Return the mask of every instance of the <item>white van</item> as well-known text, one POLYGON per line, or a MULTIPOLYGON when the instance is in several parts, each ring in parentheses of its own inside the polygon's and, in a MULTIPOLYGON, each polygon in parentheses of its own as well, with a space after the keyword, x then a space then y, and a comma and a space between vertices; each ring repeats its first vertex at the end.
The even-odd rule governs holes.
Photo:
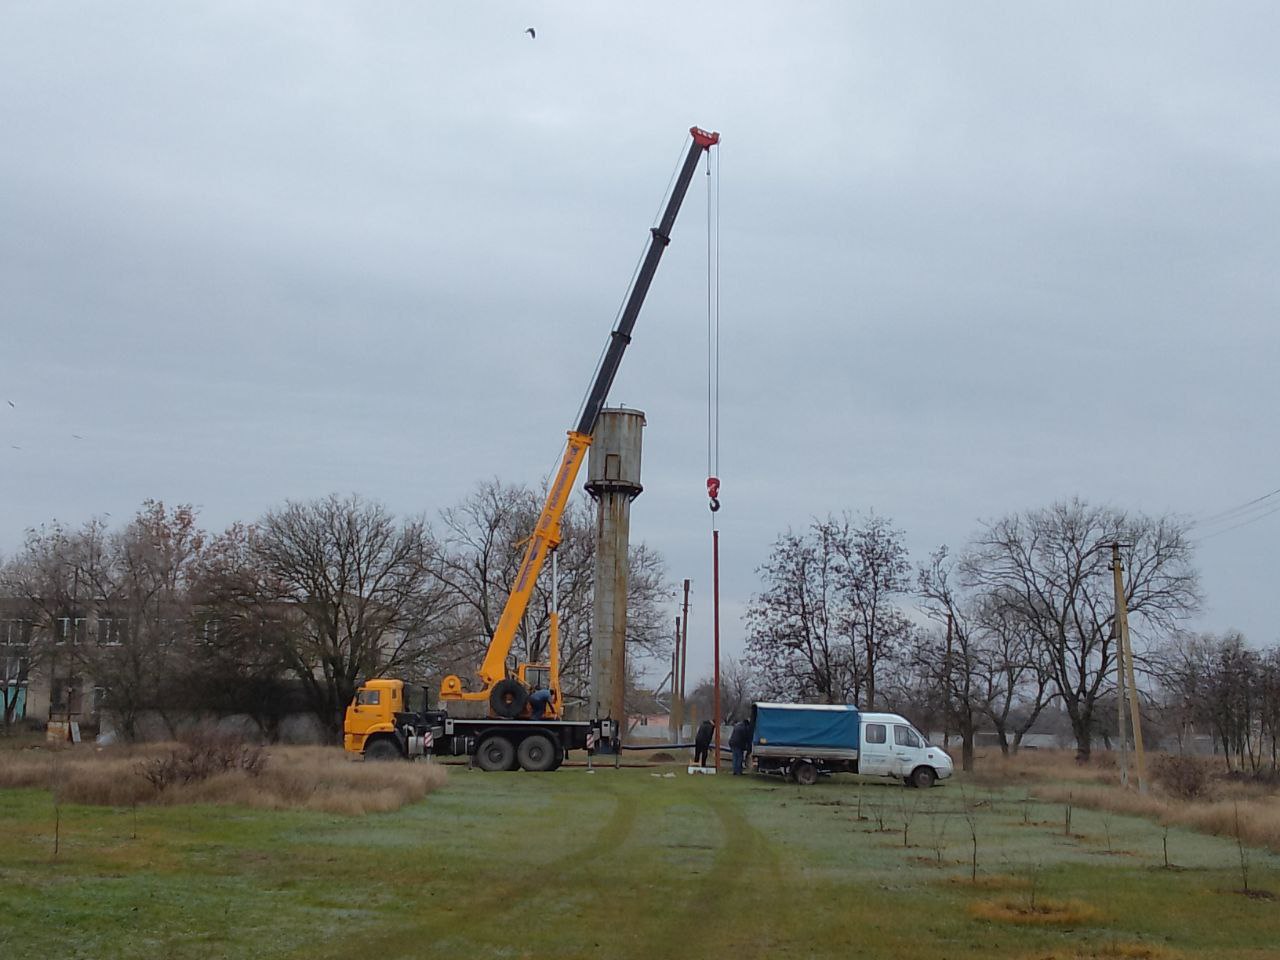
POLYGON ((861 712, 854 706, 759 703, 752 706, 752 752, 757 771, 784 775, 802 784, 813 784, 821 774, 844 772, 900 779, 909 786, 925 788, 951 776, 955 769, 948 753, 932 745, 906 718, 892 713, 861 712))

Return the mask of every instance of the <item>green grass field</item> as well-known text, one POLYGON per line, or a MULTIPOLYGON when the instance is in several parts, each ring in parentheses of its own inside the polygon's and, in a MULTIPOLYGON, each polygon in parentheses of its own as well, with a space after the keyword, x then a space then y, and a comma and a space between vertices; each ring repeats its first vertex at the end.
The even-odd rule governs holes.
MULTIPOLYGON (((1244 896, 1235 842, 1174 829, 1168 833, 1169 858, 1179 869, 1163 869, 1162 830, 1155 823, 1076 808, 1066 836, 1062 805, 1027 802, 1024 793, 947 785, 925 792, 843 776, 807 789, 764 778, 691 777, 673 767, 494 775, 452 768, 446 787, 395 813, 355 817, 217 807, 61 808, 60 851, 54 856, 54 807, 47 791, 0 790, 0 958, 320 958, 721 957, 962 958, 1129 957, 1280 958, 1280 901, 1244 896), (975 800, 979 884, 970 883, 970 835, 964 812, 975 800), (1030 908, 1033 898, 1040 911, 1074 900, 1063 922, 1030 908), (903 820, 912 817, 904 847, 903 820)), ((1250 887, 1280 891, 1280 856, 1250 851, 1250 887)))

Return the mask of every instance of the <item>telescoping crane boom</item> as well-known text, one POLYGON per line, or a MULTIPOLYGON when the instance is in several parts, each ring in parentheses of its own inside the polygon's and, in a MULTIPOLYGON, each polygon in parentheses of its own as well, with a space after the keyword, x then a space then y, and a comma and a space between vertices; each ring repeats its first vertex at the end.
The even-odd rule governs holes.
MULTIPOLYGON (((487 701, 491 716, 516 719, 524 712, 528 701, 530 664, 521 664, 513 675, 506 664, 518 629, 547 556, 560 542, 562 517, 575 481, 632 332, 700 157, 719 141, 719 134, 692 127, 690 144, 658 225, 652 228, 649 246, 602 360, 576 426, 569 433, 563 458, 547 495, 503 611, 478 672, 479 688, 467 690, 458 675, 444 677, 440 690, 441 700, 487 701)), ((557 613, 552 612, 548 686, 553 696, 547 712, 554 717, 563 716, 563 702, 559 686, 557 613)))

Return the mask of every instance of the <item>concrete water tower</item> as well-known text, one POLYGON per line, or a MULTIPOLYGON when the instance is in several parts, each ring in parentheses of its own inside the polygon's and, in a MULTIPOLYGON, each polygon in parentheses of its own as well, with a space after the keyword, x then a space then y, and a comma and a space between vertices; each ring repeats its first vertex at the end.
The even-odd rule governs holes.
POLYGON ((596 546, 592 637, 591 716, 610 717, 619 724, 620 737, 625 734, 626 638, 629 564, 628 560, 630 504, 640 493, 642 431, 646 420, 642 411, 618 407, 601 410, 589 452, 587 490, 597 503, 596 546))

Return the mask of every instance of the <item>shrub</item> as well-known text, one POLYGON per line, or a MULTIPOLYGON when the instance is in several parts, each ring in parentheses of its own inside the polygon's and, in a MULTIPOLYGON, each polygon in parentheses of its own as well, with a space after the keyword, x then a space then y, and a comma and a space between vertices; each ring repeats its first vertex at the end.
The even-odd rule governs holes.
POLYGON ((1191 755, 1159 754, 1155 759, 1152 770, 1154 778, 1169 794, 1184 800, 1192 800, 1204 798, 1208 795, 1211 778, 1209 765, 1199 758, 1191 755))
POLYGON ((208 733, 195 733, 165 755, 147 758, 138 762, 137 771, 158 793, 175 784, 191 784, 233 771, 241 771, 250 776, 258 776, 267 762, 262 746, 250 744, 238 737, 208 733))

